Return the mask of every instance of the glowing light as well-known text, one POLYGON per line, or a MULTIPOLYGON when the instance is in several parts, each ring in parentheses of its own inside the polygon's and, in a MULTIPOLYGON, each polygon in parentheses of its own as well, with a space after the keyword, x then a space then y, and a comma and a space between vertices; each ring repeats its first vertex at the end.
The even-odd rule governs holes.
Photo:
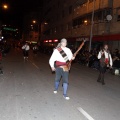
POLYGON ((4 9, 8 9, 8 5, 6 4, 4 4, 3 7, 4 9))
POLYGON ((34 19, 33 21, 34 25, 36 22, 34 19))
POLYGON ((54 42, 58 42, 57 38, 56 40, 55 38, 54 42))
POLYGON ((45 22, 44 24, 47 25, 49 23, 45 22))
POLYGON ((52 42, 52 40, 49 40, 49 42, 52 42))
POLYGON ((87 26, 88 21, 86 20, 84 20, 84 24, 86 24, 87 26))

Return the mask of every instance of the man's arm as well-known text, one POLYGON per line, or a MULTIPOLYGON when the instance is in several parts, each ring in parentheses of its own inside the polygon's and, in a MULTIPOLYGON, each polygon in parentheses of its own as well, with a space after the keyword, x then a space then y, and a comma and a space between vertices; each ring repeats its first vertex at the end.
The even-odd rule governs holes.
POLYGON ((111 54, 109 54, 110 64, 111 68, 113 64, 113 63, 112 59, 111 54))
POLYGON ((55 71, 54 63, 56 60, 56 49, 55 49, 52 54, 49 60, 50 68, 51 66, 52 71, 55 71))
POLYGON ((98 59, 100 59, 103 53, 102 52, 101 50, 98 54, 98 59))
POLYGON ((22 49, 25 49, 25 46, 22 46, 22 49))

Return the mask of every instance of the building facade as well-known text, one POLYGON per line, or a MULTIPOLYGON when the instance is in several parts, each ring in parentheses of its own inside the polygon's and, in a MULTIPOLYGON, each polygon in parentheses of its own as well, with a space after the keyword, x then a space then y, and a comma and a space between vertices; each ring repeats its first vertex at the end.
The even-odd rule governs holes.
POLYGON ((45 0, 44 2, 44 6, 43 21, 41 25, 41 39, 42 41, 46 40, 53 40, 57 39, 66 38, 70 41, 81 41, 82 39, 86 39, 90 42, 90 37, 92 32, 92 44, 93 42, 100 43, 105 43, 109 44, 112 50, 116 48, 120 49, 120 0, 71 0, 45 0), (92 25, 92 16, 93 18, 93 27, 91 27, 92 25))
POLYGON ((26 13, 24 17, 24 21, 23 24, 24 22, 23 29, 23 36, 22 37, 23 41, 26 41, 31 43, 34 42, 32 43, 37 43, 39 40, 39 31, 40 27, 39 24, 40 22, 38 18, 39 18, 39 14, 38 11, 33 12, 27 13, 26 13))

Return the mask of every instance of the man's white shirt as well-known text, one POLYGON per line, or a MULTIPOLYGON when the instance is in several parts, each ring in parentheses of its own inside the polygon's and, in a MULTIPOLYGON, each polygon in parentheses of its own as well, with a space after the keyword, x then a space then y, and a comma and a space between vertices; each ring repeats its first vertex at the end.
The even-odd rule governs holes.
POLYGON ((24 45, 22 48, 22 49, 29 50, 30 49, 29 45, 24 45))
MULTIPOLYGON (((57 49, 55 49, 52 54, 49 60, 49 63, 51 67, 54 67, 54 63, 55 61, 66 62, 62 56, 57 49)), ((61 46, 62 49, 66 54, 69 60, 71 60, 73 56, 73 55, 70 49, 66 47, 62 48, 61 46)))

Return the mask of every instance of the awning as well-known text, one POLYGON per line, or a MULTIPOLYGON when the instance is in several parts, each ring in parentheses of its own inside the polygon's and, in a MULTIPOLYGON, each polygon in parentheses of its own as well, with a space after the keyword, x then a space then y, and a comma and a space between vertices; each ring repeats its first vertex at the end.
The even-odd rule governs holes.
POLYGON ((81 36, 79 37, 75 37, 67 38, 68 41, 72 42, 79 41, 83 41, 84 40, 89 41, 89 37, 87 36, 81 36))
POLYGON ((97 36, 93 36, 93 41, 120 41, 120 34, 113 34, 111 35, 103 35, 97 36))
MULTIPOLYGON (((102 41, 100 42, 105 41, 120 41, 120 34, 112 34, 110 35, 99 35, 93 36, 92 41, 102 41)), ((67 40, 73 42, 77 41, 81 41, 85 40, 88 41, 90 40, 90 36, 81 36, 79 37, 75 37, 67 38, 67 40)))

